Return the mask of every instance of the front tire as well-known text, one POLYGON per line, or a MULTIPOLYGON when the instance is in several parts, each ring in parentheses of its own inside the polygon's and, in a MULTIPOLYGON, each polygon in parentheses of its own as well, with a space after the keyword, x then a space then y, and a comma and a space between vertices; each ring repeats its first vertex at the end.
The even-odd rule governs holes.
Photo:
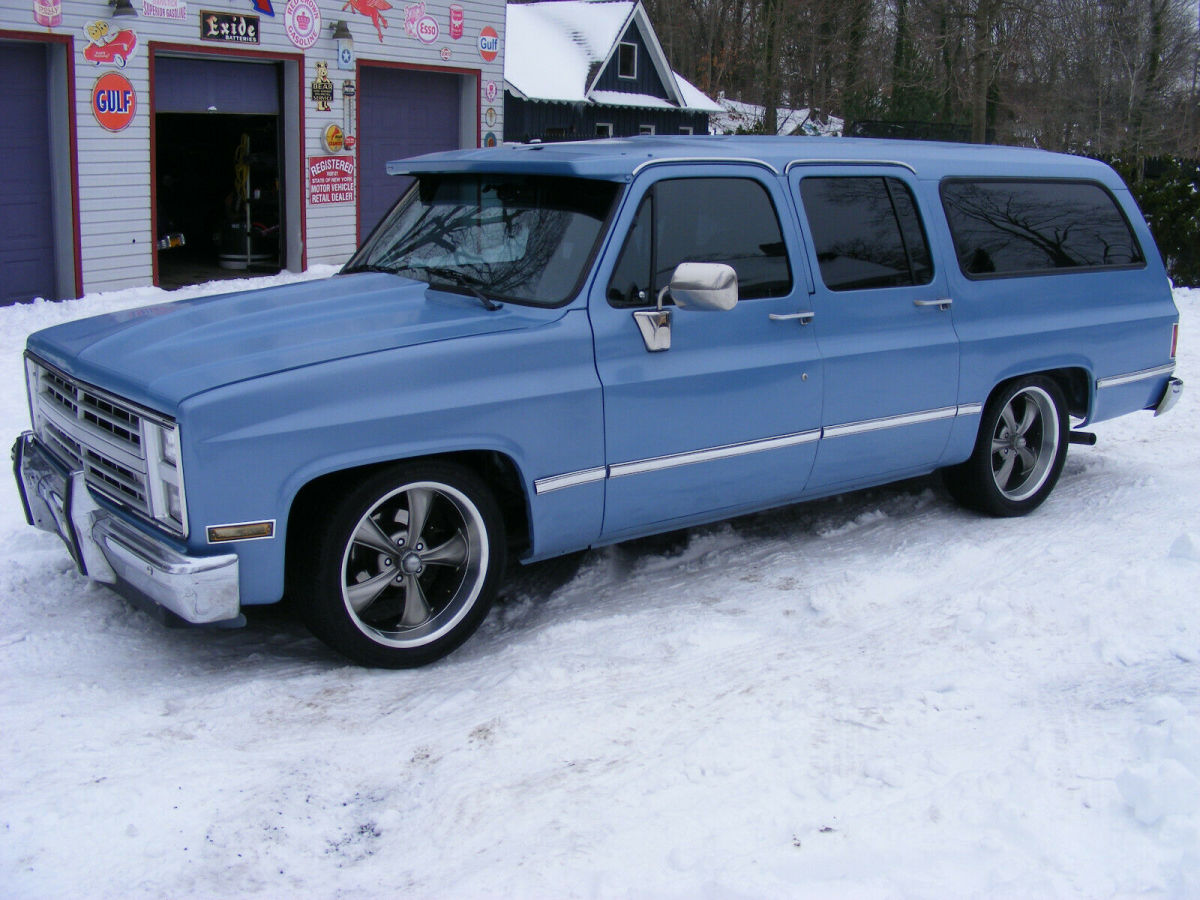
POLYGON ((945 481, 952 495, 964 505, 995 516, 1008 517, 1024 515, 1036 509, 1051 493, 1061 473, 1067 454, 1069 429, 1065 398, 1057 383, 1043 376, 1030 376, 1007 383, 996 390, 985 406, 973 455, 964 463, 944 471, 945 481))
POLYGON ((303 548, 295 592, 306 624, 324 642, 363 666, 405 668, 427 664, 453 651, 479 627, 492 603, 504 568, 505 536, 503 520, 490 489, 474 472, 446 462, 401 464, 373 474, 333 503, 333 513, 327 524, 317 526, 307 548, 303 548))

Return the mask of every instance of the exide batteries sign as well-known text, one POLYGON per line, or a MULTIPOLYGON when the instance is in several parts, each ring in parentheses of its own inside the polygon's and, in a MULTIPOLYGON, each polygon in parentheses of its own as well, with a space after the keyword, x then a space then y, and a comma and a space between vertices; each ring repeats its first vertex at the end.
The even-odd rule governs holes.
POLYGON ((105 129, 114 132, 123 130, 132 122, 136 109, 136 95, 130 82, 121 73, 109 72, 97 79, 92 90, 91 103, 93 114, 97 122, 105 129))

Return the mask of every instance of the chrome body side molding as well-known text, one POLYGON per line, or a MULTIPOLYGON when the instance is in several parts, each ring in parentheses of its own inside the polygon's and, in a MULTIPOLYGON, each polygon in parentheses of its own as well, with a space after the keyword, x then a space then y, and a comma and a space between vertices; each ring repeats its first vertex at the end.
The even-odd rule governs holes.
POLYGON ((1124 374, 1104 377, 1096 380, 1096 388, 1101 389, 1123 385, 1146 379, 1172 374, 1175 369, 1175 363, 1165 365, 1124 374))

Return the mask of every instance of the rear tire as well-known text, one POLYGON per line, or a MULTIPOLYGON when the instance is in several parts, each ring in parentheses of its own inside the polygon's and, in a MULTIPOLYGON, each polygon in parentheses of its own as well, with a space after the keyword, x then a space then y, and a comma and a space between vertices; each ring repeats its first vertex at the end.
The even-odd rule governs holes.
POLYGON ((980 428, 972 455, 965 463, 944 470, 944 479, 952 495, 965 506, 999 517, 1021 516, 1033 511, 1050 495, 1061 473, 1067 455, 1069 429, 1065 398, 1057 383, 1045 376, 1030 376, 1002 384, 989 399, 982 413, 980 428))
POLYGON ((317 637, 360 665, 404 669, 430 663, 457 648, 480 626, 491 605, 504 568, 505 536, 503 520, 490 489, 474 472, 446 462, 404 463, 372 474, 344 495, 329 498, 334 509, 325 524, 316 523, 298 561, 295 591, 304 621, 317 637))

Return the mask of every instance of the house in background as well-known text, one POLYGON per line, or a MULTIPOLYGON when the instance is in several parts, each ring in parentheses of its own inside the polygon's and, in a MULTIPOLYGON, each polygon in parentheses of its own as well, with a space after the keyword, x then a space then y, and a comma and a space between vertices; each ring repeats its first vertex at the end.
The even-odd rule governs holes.
POLYGON ((709 116, 723 111, 720 106, 672 70, 640 0, 549 0, 543 2, 507 4, 504 116, 506 138, 511 141, 557 141, 650 134, 707 134, 709 116))

